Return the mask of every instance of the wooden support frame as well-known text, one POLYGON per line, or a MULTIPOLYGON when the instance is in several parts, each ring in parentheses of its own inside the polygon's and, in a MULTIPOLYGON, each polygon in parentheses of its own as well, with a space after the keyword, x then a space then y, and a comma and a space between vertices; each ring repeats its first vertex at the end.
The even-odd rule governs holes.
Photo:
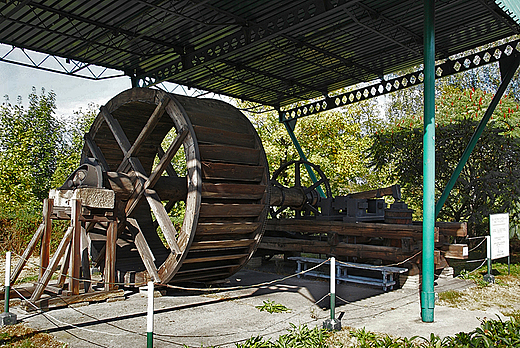
POLYGON ((80 220, 81 206, 81 201, 74 199, 71 202, 71 215, 72 237, 71 255, 70 270, 69 289, 72 293, 72 295, 78 295, 79 293, 80 278, 81 256, 81 251, 80 247, 81 243, 81 224, 80 220))
POLYGON ((51 260, 43 275, 39 280, 37 285, 30 299, 31 303, 32 302, 39 300, 50 280, 53 274, 56 270, 58 265, 59 260, 61 259, 68 248, 70 244, 72 236, 73 228, 71 225, 67 230, 51 260))
POLYGON ((116 249, 117 233, 117 221, 111 221, 108 228, 107 232, 107 236, 105 250, 105 258, 104 277, 105 283, 104 287, 105 291, 109 291, 114 290, 117 288, 115 284, 116 277, 115 276, 116 249))
POLYGON ((41 241, 40 264, 40 268, 39 279, 41 279, 49 263, 50 255, 50 246, 52 227, 52 222, 51 217, 53 209, 53 199, 45 199, 43 207, 43 222, 44 226, 43 233, 41 241))
POLYGON ((21 272, 23 268, 26 264, 29 258, 32 254, 37 244, 41 239, 43 232, 45 228, 45 224, 43 222, 38 228, 32 238, 27 247, 24 251, 18 263, 12 272, 10 280, 10 284, 14 284, 21 272))
POLYGON ((71 251, 72 250, 71 243, 69 243, 66 248, 66 250, 62 259, 62 264, 60 270, 60 276, 59 281, 57 285, 57 287, 62 288, 67 280, 67 275, 70 263, 71 251))

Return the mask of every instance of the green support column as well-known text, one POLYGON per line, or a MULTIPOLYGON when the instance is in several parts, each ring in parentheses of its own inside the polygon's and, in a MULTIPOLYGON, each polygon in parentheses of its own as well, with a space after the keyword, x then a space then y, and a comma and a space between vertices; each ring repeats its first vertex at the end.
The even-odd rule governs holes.
MULTIPOLYGON (((294 122, 292 126, 288 123, 292 122, 292 121, 287 122, 283 122, 290 137, 292 141, 295 146, 298 153, 302 161, 307 161, 307 159, 294 133, 294 128, 296 121, 295 119, 294 122)), ((315 183, 318 181, 316 176, 314 172, 311 167, 306 164, 305 165, 306 169, 313 183, 315 183)), ((324 198, 326 197, 325 194, 322 189, 321 186, 318 186, 317 189, 318 192, 321 197, 324 198)))
POLYGON ((425 0, 424 17, 424 126, 423 149, 423 236, 422 271, 421 314, 423 322, 434 322, 434 304, 435 300, 434 289, 434 236, 435 214, 435 30, 434 19, 435 11, 434 0, 425 0))

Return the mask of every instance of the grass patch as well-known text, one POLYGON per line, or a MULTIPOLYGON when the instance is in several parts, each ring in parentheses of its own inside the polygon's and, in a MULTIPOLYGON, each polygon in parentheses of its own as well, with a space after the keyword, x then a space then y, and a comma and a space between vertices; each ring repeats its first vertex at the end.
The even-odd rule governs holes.
POLYGON ((439 300, 444 301, 450 303, 456 303, 460 301, 463 296, 463 294, 461 292, 453 290, 451 290, 441 293, 439 293, 439 300))
POLYGON ((65 348, 69 346, 54 339, 51 335, 37 331, 27 327, 22 324, 18 324, 16 325, 0 327, 0 347, 33 348, 65 348))
POLYGON ((235 343, 236 348, 325 348, 329 347, 328 341, 329 333, 325 330, 317 327, 310 329, 305 325, 297 326, 291 323, 287 333, 279 336, 278 340, 271 342, 270 338, 266 340, 260 336, 252 337, 247 340, 243 343, 235 343))
POLYGON ((38 280, 39 276, 37 274, 35 275, 31 275, 24 277, 20 279, 20 278, 16 280, 15 284, 19 284, 28 283, 36 282, 38 280))
POLYGON ((272 314, 273 313, 290 312, 290 309, 283 305, 275 302, 271 300, 265 300, 267 301, 263 301, 263 305, 256 306, 254 307, 258 309, 261 311, 267 311, 267 312, 272 314))
POLYGON ((332 333, 328 339, 330 346, 346 348, 350 347, 371 348, 439 348, 487 348, 494 347, 499 348, 520 347, 520 321, 512 317, 510 321, 494 320, 486 320, 482 321, 480 327, 468 333, 461 332, 453 336, 442 338, 433 334, 426 338, 417 336, 410 338, 394 337, 384 334, 378 334, 362 329, 348 329, 332 333))

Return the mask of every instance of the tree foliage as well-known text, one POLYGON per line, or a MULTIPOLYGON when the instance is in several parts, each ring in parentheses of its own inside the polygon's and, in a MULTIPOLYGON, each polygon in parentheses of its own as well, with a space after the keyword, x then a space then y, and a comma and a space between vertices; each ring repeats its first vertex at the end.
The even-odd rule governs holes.
POLYGON ((58 147, 61 135, 59 122, 54 118, 55 102, 55 95, 52 91, 46 94, 44 89, 39 96, 34 88, 29 97, 29 105, 27 109, 19 105, 4 103, 0 109, 0 203, 5 210, 15 209, 23 204, 34 205, 46 197, 51 185, 51 179, 56 168, 58 147))
MULTIPOLYGON (((455 185, 439 216, 439 220, 456 221, 468 221, 474 233, 483 233, 486 229, 489 213, 510 212, 516 221, 520 199, 520 140, 517 126, 520 115, 519 106, 512 95, 503 97, 455 185)), ((440 197, 462 154, 493 96, 489 93, 476 89, 462 89, 455 85, 447 84, 441 87, 436 106, 436 201, 440 197)), ((422 114, 406 114, 393 125, 373 136, 374 142, 370 151, 373 157, 373 165, 377 170, 385 168, 389 171, 389 179, 402 185, 404 198, 419 215, 422 210, 422 129, 423 123, 422 114)), ((396 98, 391 108, 399 108, 400 98, 396 98)))
MULTIPOLYGON (((299 119, 296 125, 294 132, 307 159, 311 162, 319 165, 331 183, 331 188, 334 195, 349 193, 380 186, 383 178, 368 167, 368 159, 365 153, 370 146, 371 139, 367 136, 380 127, 382 123, 375 103, 363 102, 338 111, 331 111, 299 119)), ((278 115, 273 112, 259 114, 254 114, 249 117, 256 129, 262 141, 270 168, 271 174, 282 165, 290 161, 301 159, 284 125, 278 121, 278 115)))

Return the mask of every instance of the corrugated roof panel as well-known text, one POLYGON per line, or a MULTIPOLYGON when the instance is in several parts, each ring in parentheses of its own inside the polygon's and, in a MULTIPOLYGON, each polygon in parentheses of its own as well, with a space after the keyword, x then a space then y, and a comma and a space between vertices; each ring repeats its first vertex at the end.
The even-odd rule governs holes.
MULTIPOLYGON (((0 42, 121 70, 141 78, 152 78, 159 82, 166 80, 229 95, 250 95, 252 100, 274 105, 286 105, 305 97, 320 96, 335 89, 378 78, 382 75, 422 63, 423 0, 390 1, 386 0, 302 0, 292 1, 270 0, 255 1, 215 0, 204 2, 158 2, 135 0, 130 4, 122 0, 35 0, 18 6, 11 2, 0 6, 0 42)), ((470 5, 464 0, 436 0, 436 51, 438 59, 520 33, 517 0, 479 0, 470 5)))

